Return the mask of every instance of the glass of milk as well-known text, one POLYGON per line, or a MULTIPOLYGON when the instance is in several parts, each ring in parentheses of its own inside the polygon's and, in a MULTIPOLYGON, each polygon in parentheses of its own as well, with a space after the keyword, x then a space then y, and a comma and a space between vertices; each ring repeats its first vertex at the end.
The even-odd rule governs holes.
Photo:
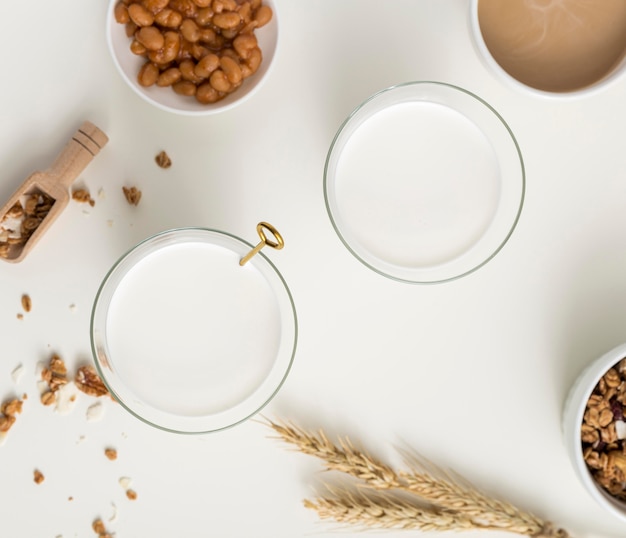
POLYGON ((524 200, 525 176, 522 156, 512 131, 501 116, 484 100, 462 88, 439 82, 411 82, 385 89, 371 96, 355 109, 340 127, 330 147, 324 171, 324 192, 327 211, 339 238, 353 255, 367 266, 385 276, 406 282, 419 283, 443 282, 469 274, 493 258, 509 239, 518 221, 524 200))
POLYGON ((106 275, 94 302, 91 323, 92 350, 98 371, 112 394, 127 410, 145 422, 166 430, 184 433, 202 433, 224 429, 247 419, 266 405, 281 387, 290 369, 295 353, 297 337, 297 321, 294 303, 287 285, 277 269, 263 253, 256 254, 242 266, 240 262, 254 247, 240 238, 221 231, 201 228, 183 228, 163 232, 143 241, 123 256, 106 275))

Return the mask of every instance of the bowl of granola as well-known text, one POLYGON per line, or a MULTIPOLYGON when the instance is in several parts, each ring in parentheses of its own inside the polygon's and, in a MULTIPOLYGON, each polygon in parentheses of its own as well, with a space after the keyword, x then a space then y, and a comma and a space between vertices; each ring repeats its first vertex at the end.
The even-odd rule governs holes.
POLYGON ((590 363, 580 375, 568 394, 565 405, 563 419, 563 432, 567 449, 577 475, 589 494, 606 510, 626 522, 626 344, 621 344, 590 363))
POLYGON ((228 110, 250 98, 261 86, 269 74, 278 45, 278 21, 273 0, 111 0, 108 11, 106 36, 109 50, 116 68, 129 87, 144 100, 160 109, 184 115, 202 116, 228 110))

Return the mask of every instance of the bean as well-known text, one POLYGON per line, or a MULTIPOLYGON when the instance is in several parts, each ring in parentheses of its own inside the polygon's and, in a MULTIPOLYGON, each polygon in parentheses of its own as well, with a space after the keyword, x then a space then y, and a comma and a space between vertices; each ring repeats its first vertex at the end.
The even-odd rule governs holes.
POLYGON ((162 48, 148 53, 148 56, 150 60, 157 64, 166 64, 173 61, 178 57, 181 44, 180 34, 175 31, 166 31, 164 34, 164 43, 162 48))
POLYGON ((197 24, 204 27, 211 23, 214 15, 214 11, 211 7, 208 7, 198 10, 195 20, 196 20, 197 24))
POLYGON ((146 26, 139 29, 135 36, 137 41, 143 45, 147 50, 154 51, 158 50, 164 47, 164 36, 159 29, 154 26, 146 26))
POLYGON ((198 10, 197 6, 190 0, 170 0, 169 7, 181 13, 183 17, 190 18, 195 18, 198 10))
POLYGON ((254 10, 261 6, 262 2, 262 0, 250 0, 251 8, 254 10))
POLYGON ((173 90, 178 94, 186 96, 193 96, 196 94, 197 88, 194 83, 189 81, 182 80, 177 82, 172 85, 173 90))
POLYGON ((233 39, 233 46, 238 55, 242 58, 246 59, 249 55, 252 50, 258 47, 258 43, 256 37, 252 34, 242 34, 233 39))
POLYGON ((193 58, 198 61, 205 57, 206 55, 210 54, 210 50, 207 48, 197 43, 193 43, 191 47, 191 53, 193 58))
POLYGON ((256 9, 253 15, 252 20, 257 23, 257 29, 269 23, 272 18, 273 14, 272 9, 266 5, 262 5, 256 9))
POLYGON ((213 0, 212 6, 214 11, 217 13, 220 13, 224 11, 235 11, 237 8, 237 2, 234 0, 213 0))
POLYGON ((196 23, 191 19, 185 19, 180 26, 180 31, 183 37, 188 41, 192 43, 196 42, 200 39, 201 33, 200 29, 196 23))
POLYGON ((121 24, 125 24, 130 21, 130 17, 128 11, 127 6, 122 3, 123 2, 118 2, 114 9, 114 15, 116 22, 121 24))
POLYGON ((205 79, 209 77, 211 73, 217 69, 220 65, 220 58, 215 54, 208 54, 197 63, 194 68, 194 74, 199 78, 205 79))
POLYGON ((220 55, 222 56, 231 58, 239 64, 240 58, 234 49, 230 48, 225 48, 220 51, 220 55))
POLYGON ((227 78, 225 73, 221 69, 217 69, 210 75, 209 81, 212 87, 219 92, 229 92, 231 88, 231 85, 227 78))
POLYGON ((133 54, 140 55, 144 55, 148 52, 145 46, 135 39, 136 40, 133 40, 130 46, 130 49, 133 54))
POLYGON ((148 9, 151 13, 156 14, 168 6, 169 0, 142 0, 142 3, 146 9, 148 9))
POLYGON ((226 76, 229 82, 233 85, 240 83, 242 79, 242 72, 240 67, 237 61, 228 56, 223 56, 220 60, 220 66, 222 70, 226 76))
POLYGON ((138 28, 138 27, 134 22, 130 21, 125 25, 125 32, 127 37, 133 37, 138 28))
POLYGON ((176 66, 171 68, 167 69, 160 74, 156 82, 157 85, 161 87, 170 86, 180 81, 182 76, 180 71, 176 66))
POLYGON ((154 15, 149 11, 142 5, 137 3, 129 5, 128 10, 130 19, 139 27, 148 26, 152 25, 154 21, 154 15))
POLYGON ((178 12, 170 8, 166 8, 161 11, 155 15, 155 22, 163 27, 170 28, 178 28, 181 24, 183 19, 182 15, 178 12))
POLYGON ((221 29, 232 29, 237 27, 241 22, 241 18, 238 12, 229 11, 227 12, 217 13, 213 18, 213 24, 221 29))
POLYGON ((242 74, 244 78, 246 78, 254 74, 258 69, 262 61, 262 53, 259 47, 251 50, 248 56, 244 61, 242 68, 242 74))
POLYGON ((240 16, 245 23, 249 22, 252 11, 251 6, 249 2, 246 2, 238 6, 237 11, 238 11, 240 16))
POLYGON ((219 92, 212 87, 210 83, 205 83, 197 87, 196 95, 195 96, 198 101, 203 104, 209 104, 214 103, 220 100, 223 96, 219 92))
POLYGON ((203 78, 199 77, 195 72, 195 68, 196 64, 193 60, 183 60, 179 65, 179 67, 183 80, 191 82, 195 84, 202 82, 203 78))
POLYGON ((139 71, 138 76, 138 81, 141 86, 147 87, 151 86, 155 84, 158 78, 159 74, 159 69, 154 63, 150 62, 146 62, 139 71))
POLYGON ((213 29, 209 28, 205 28, 200 31, 199 41, 206 43, 212 46, 215 46, 219 44, 219 40, 216 38, 218 37, 216 33, 213 29))
POLYGON ((194 4, 198 7, 202 8, 209 7, 211 4, 212 0, 193 0, 194 4))

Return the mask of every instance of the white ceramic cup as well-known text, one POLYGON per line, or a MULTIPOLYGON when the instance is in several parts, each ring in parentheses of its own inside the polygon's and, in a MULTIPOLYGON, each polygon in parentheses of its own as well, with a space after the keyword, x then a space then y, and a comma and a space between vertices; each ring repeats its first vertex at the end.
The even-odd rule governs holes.
MULTIPOLYGON (((626 70, 626 47, 622 58, 616 63, 602 76, 583 86, 561 91, 541 89, 527 82, 514 77, 495 59, 486 42, 481 27, 481 22, 479 14, 479 0, 470 0, 469 24, 474 45, 480 57, 488 69, 501 81, 517 90, 530 95, 551 98, 584 97, 595 93, 605 88, 623 75, 626 70)), ((557 9, 566 10, 568 3, 581 1, 579 0, 529 0, 525 3, 533 6, 535 11, 541 16, 542 10, 557 9)), ((626 21, 623 22, 626 27, 626 21)))
POLYGON ((608 370, 626 356, 626 343, 614 348, 590 363, 580 375, 570 390, 564 408, 562 425, 565 444, 568 454, 579 479, 593 499, 606 510, 626 522, 626 503, 620 501, 611 495, 598 485, 589 471, 583 457, 581 434, 581 427, 587 403, 596 385, 608 370))

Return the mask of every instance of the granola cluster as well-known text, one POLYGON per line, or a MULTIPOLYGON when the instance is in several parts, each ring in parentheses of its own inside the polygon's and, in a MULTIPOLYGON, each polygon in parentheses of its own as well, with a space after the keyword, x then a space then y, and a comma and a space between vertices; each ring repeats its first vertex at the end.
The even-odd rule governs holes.
POLYGON ((0 433, 7 433, 16 421, 16 415, 22 412, 23 401, 19 399, 13 399, 3 403, 0 409, 0 433))
POLYGON ((47 406, 56 403, 56 393, 62 386, 68 383, 67 369, 63 360, 58 354, 53 354, 50 359, 47 367, 43 368, 41 372, 41 378, 47 385, 47 390, 43 391, 40 397, 41 403, 47 406))
POLYGON ((588 400, 581 428, 581 435, 583 454, 587 467, 598 484, 613 496, 626 502, 626 357, 618 363, 607 371, 597 384, 588 400))
POLYGON ((30 237, 48 214, 54 203, 54 199, 42 192, 38 191, 23 197, 14 204, 5 214, 0 217, 0 257, 7 258, 13 258, 19 253, 30 237))

